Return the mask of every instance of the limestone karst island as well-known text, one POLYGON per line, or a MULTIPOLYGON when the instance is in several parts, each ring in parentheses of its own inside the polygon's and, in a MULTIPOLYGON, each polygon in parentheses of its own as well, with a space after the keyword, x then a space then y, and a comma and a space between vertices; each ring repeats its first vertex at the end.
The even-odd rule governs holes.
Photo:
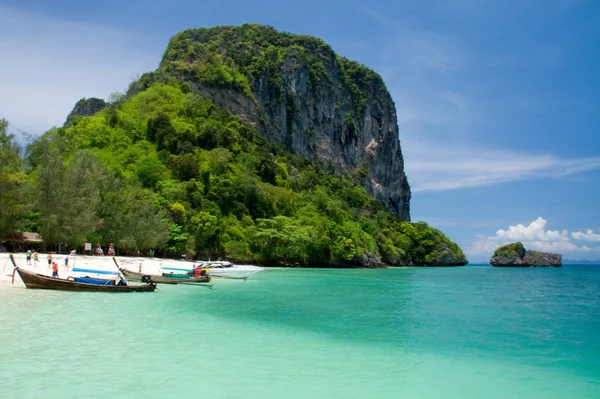
POLYGON ((262 25, 189 29, 172 37, 157 71, 146 73, 133 82, 125 94, 113 94, 108 102, 93 97, 78 101, 63 127, 50 130, 28 147, 29 180, 36 190, 19 190, 31 196, 15 203, 15 224, 42 235, 47 248, 77 248, 89 241, 107 246, 112 241, 123 255, 154 249, 160 256, 218 258, 273 265, 353 267, 375 267, 385 265, 465 265, 468 261, 460 248, 439 231, 422 222, 410 223, 410 186, 405 174, 394 103, 381 77, 371 69, 336 54, 327 44, 317 38, 280 32, 262 25))
POLYGON ((521 242, 515 242, 517 243, 508 244, 497 248, 490 260, 490 265, 498 267, 562 267, 562 256, 563 255, 532 250, 526 250, 521 242))

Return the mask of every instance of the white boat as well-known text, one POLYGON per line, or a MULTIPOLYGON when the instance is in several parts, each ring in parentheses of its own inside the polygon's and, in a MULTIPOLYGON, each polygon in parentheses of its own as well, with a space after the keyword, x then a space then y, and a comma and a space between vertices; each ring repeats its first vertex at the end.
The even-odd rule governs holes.
POLYGON ((218 277, 238 279, 245 279, 254 274, 264 270, 264 268, 250 265, 235 265, 227 261, 204 261, 199 263, 196 267, 200 267, 206 269, 207 273, 210 277, 218 277))

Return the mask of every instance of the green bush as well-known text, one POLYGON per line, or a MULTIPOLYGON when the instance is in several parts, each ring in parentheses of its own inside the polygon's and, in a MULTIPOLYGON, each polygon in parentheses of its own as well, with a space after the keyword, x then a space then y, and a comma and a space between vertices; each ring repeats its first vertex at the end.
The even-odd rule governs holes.
POLYGON ((493 255, 495 258, 496 256, 503 257, 517 257, 521 258, 525 256, 526 250, 521 242, 516 242, 514 243, 508 244, 500 247, 496 249, 493 255))

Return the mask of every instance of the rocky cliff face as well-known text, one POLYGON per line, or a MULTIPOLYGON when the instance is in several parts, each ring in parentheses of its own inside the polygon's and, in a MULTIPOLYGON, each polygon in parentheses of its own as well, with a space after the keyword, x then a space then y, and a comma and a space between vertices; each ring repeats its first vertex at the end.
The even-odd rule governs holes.
POLYGON ((562 255, 558 254, 547 253, 531 250, 526 250, 520 242, 509 244, 498 248, 490 260, 490 264, 494 266, 509 267, 561 267, 562 263, 562 255))
POLYGON ((104 100, 96 98, 81 98, 75 105, 73 109, 69 114, 64 125, 68 126, 72 124, 77 116, 90 116, 101 110, 105 108, 107 104, 104 100))
POLYGON ((288 151, 319 163, 325 170, 335 173, 353 173, 362 186, 387 209, 403 220, 410 220, 410 188, 406 177, 399 139, 395 105, 381 78, 370 69, 336 55, 330 47, 318 39, 278 32, 271 28, 254 25, 246 25, 239 27, 221 27, 209 29, 192 29, 176 35, 171 41, 158 71, 143 77, 138 84, 138 89, 156 79, 176 79, 187 83, 192 90, 214 101, 220 106, 251 124, 272 142, 285 147, 288 151))
POLYGON ((538 251, 531 250, 527 250, 525 255, 523 259, 528 266, 537 267, 560 267, 562 264, 562 255, 560 254, 546 253, 538 251))

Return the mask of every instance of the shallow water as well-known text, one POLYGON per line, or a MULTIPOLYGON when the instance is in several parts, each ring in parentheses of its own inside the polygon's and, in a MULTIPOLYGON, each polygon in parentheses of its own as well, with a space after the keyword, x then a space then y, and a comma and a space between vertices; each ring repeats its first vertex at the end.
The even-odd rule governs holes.
POLYGON ((21 398, 163 398, 167 397, 262 398, 600 398, 600 266, 566 266, 560 269, 498 269, 489 267, 365 270, 268 269, 244 281, 217 280, 213 290, 191 286, 161 286, 157 293, 112 294, 55 292, 11 287, 7 281, 0 284, 0 397, 21 398))

